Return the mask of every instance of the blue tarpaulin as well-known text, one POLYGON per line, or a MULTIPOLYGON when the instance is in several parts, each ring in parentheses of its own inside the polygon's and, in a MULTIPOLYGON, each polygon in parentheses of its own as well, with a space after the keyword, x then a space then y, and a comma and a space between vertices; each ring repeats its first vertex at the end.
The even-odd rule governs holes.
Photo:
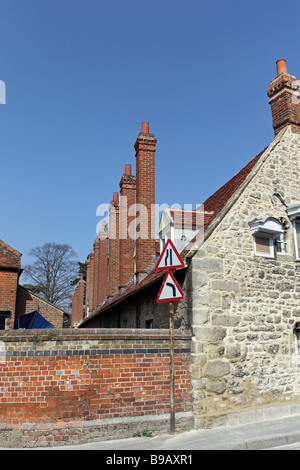
POLYGON ((43 318, 41 314, 37 311, 35 311, 30 313, 18 316, 18 328, 21 329, 21 328, 28 329, 45 329, 54 328, 54 326, 49 322, 43 318))

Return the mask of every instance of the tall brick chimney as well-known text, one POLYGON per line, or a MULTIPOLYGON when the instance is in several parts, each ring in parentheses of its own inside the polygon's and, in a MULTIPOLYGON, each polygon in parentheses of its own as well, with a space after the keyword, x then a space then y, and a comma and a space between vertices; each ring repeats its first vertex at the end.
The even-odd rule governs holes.
POLYGON ((288 73, 285 59, 280 59, 276 62, 277 68, 277 75, 271 82, 267 93, 270 99, 271 111, 272 111, 273 125, 275 136, 284 128, 289 125, 291 126, 291 130, 295 133, 300 134, 300 105, 299 84, 295 76, 293 76, 288 73))
POLYGON ((94 298, 94 251, 93 248, 89 256, 90 265, 89 266, 89 287, 88 289, 89 297, 87 298, 89 314, 95 307, 93 302, 94 298))
POLYGON ((120 234, 120 265, 119 288, 126 286, 131 280, 134 274, 134 252, 135 234, 132 229, 135 218, 135 199, 136 183, 135 176, 132 174, 131 165, 127 164, 125 167, 125 171, 120 181, 120 210, 119 214, 120 234))
POLYGON ((98 235, 93 245, 94 257, 94 262, 93 283, 93 308, 95 308, 98 306, 98 302, 99 282, 99 240, 98 235))
POLYGON ((154 135, 149 132, 149 123, 143 121, 141 131, 138 136, 135 144, 136 158, 136 210, 137 214, 136 223, 136 275, 138 280, 140 276, 144 274, 152 263, 155 255, 155 239, 156 235, 155 228, 155 212, 154 208, 155 200, 155 160, 156 140, 154 135))
POLYGON ((71 325, 72 327, 77 326, 77 325, 83 318, 83 314, 84 292, 84 283, 83 276, 81 276, 81 278, 77 284, 75 290, 72 301, 72 306, 71 325))
POLYGON ((89 308, 90 288, 91 279, 90 268, 90 259, 89 255, 87 260, 86 277, 86 292, 85 311, 85 316, 88 316, 89 314, 90 309, 89 308))
POLYGON ((104 301, 107 296, 108 278, 108 247, 109 243, 108 234, 108 229, 104 220, 102 224, 102 229, 98 232, 99 244, 98 267, 98 277, 99 275, 98 284, 98 305, 104 301))
POLYGON ((118 290, 119 286, 119 278, 120 266, 119 268, 120 256, 119 251, 120 247, 119 238, 119 199, 118 194, 116 191, 113 195, 113 199, 111 202, 109 212, 109 250, 108 283, 108 289, 107 296, 110 297, 118 290))

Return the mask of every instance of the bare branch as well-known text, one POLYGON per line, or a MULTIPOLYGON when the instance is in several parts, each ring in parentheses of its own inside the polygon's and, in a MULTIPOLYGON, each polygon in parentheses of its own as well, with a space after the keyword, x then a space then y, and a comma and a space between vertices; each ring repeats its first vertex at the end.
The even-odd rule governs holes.
POLYGON ((43 246, 32 249, 29 254, 33 258, 34 262, 24 267, 24 276, 34 284, 34 288, 39 290, 44 298, 50 302, 56 305, 66 309, 70 304, 74 288, 74 279, 76 279, 78 268, 78 262, 76 252, 67 244, 51 243, 45 243, 43 246))

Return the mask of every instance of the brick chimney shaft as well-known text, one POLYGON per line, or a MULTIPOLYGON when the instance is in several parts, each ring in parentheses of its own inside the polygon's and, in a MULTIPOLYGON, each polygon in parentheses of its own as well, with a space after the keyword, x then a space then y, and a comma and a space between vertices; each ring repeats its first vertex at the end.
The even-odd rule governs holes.
POLYGON ((125 167, 125 171, 120 181, 120 216, 119 220, 120 226, 120 268, 119 287, 122 288, 130 282, 134 274, 134 234, 132 228, 134 225, 134 221, 135 217, 134 213, 136 186, 135 176, 131 172, 131 165, 127 164, 125 167))
POLYGON ((108 238, 108 229, 104 220, 102 223, 102 227, 98 234, 99 243, 98 266, 98 291, 97 302, 99 306, 104 300, 107 296, 108 278, 108 247, 109 243, 108 238))
POLYGON ((153 256, 155 256, 155 213, 154 209, 155 201, 155 162, 156 140, 154 135, 149 132, 149 124, 144 122, 142 124, 141 131, 138 136, 135 144, 136 158, 136 202, 137 206, 136 235, 136 272, 137 278, 144 274, 153 262, 153 256))
POLYGON ((109 254, 108 277, 108 289, 107 296, 110 297, 118 290, 119 286, 119 273, 120 269, 119 264, 119 249, 120 245, 119 241, 119 208, 118 193, 115 192, 113 195, 113 199, 111 202, 109 212, 109 254))

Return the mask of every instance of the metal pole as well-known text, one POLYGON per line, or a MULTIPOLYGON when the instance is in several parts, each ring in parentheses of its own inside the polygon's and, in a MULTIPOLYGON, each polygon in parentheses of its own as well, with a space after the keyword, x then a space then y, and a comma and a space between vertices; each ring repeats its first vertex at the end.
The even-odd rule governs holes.
POLYGON ((174 304, 170 301, 170 429, 171 433, 175 433, 175 402, 174 398, 175 392, 175 387, 174 364, 174 304))

